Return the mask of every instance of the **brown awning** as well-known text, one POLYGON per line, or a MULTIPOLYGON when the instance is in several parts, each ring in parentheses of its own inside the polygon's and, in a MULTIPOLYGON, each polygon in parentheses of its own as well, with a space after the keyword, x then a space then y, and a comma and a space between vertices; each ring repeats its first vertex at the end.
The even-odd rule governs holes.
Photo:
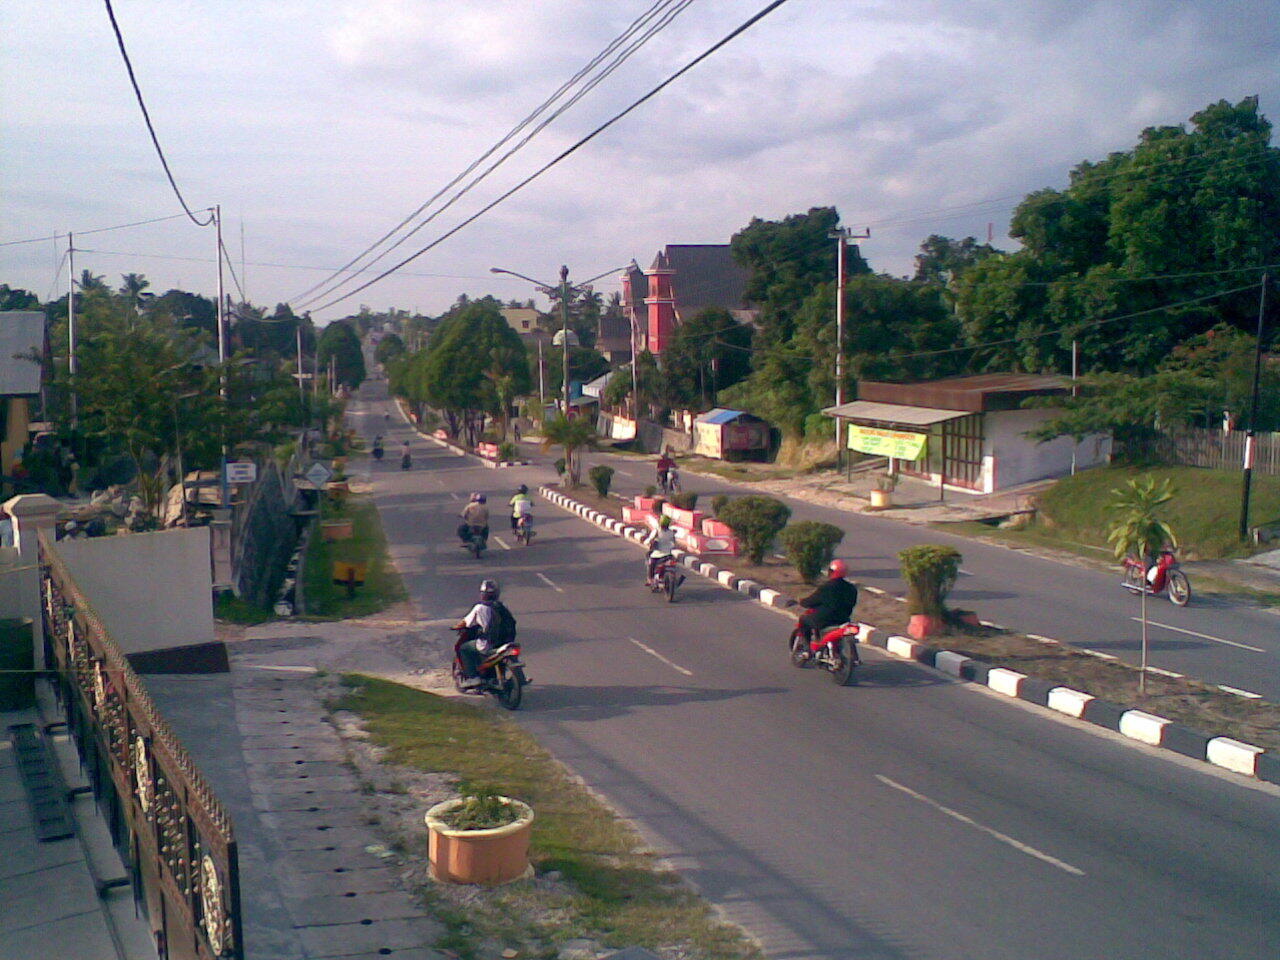
POLYGON ((862 400, 858 400, 838 406, 827 408, 822 411, 826 415, 839 419, 866 421, 903 426, 922 427, 970 415, 968 411, 913 406, 862 400))

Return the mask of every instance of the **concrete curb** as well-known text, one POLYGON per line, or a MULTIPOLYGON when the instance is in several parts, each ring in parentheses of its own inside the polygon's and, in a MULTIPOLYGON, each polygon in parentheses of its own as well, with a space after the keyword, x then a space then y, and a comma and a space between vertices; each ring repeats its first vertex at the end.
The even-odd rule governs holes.
MULTIPOLYGON (((1280 754, 1225 737, 1212 737, 1167 719, 1105 701, 1086 693, 990 664, 898 635, 885 635, 871 624, 860 623, 859 642, 880 648, 896 657, 920 663, 965 681, 975 683, 1008 697, 1034 704, 1119 733, 1130 739, 1270 783, 1280 784, 1280 754)), ((724 588, 746 594, 768 608, 784 610, 799 606, 793 598, 720 568, 680 549, 676 551, 681 563, 724 588)), ((638 541, 644 536, 638 528, 614 519, 544 485, 539 491, 547 500, 614 534, 638 541)))

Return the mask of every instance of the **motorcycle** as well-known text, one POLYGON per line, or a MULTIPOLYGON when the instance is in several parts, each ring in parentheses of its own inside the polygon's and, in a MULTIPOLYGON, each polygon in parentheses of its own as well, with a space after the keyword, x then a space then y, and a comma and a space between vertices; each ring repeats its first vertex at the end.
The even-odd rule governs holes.
POLYGON ((651 593, 665 593, 668 602, 674 602, 676 590, 684 582, 685 578, 683 574, 679 572, 678 564, 674 556, 668 556, 659 560, 654 568, 654 572, 648 583, 651 593))
POLYGON ((479 665, 480 687, 464 689, 464 675, 459 649, 468 637, 468 629, 462 622, 453 627, 458 635, 455 644, 451 673, 455 688, 461 693, 481 695, 491 693, 505 709, 515 711, 522 702, 523 687, 532 682, 525 676, 523 663, 520 659, 521 648, 517 642, 503 644, 485 654, 479 665))
POLYGON ((375 441, 374 445, 372 447, 372 455, 375 460, 380 461, 384 458, 384 448, 380 442, 375 441))
POLYGON ((1123 559, 1123 587, 1136 595, 1145 589, 1151 595, 1165 593, 1172 604, 1186 607, 1191 597, 1191 590, 1187 576, 1181 570, 1175 555, 1171 549, 1164 547, 1155 563, 1149 568, 1138 558, 1130 556, 1123 559))
POLYGON ((463 524, 458 531, 461 538, 463 547, 472 553, 473 557, 478 560, 487 548, 487 540, 483 526, 463 524))
POLYGON ((411 454, 408 452, 404 452, 401 458, 400 465, 401 470, 408 470, 411 468, 412 462, 411 454))
POLYGON ((855 682, 855 672, 860 663, 856 645, 859 632, 858 624, 851 622, 824 628, 816 639, 806 642, 802 625, 798 621, 787 642, 792 665, 798 668, 817 666, 829 671, 837 685, 846 686, 855 682))
POLYGON ((531 514, 525 514, 517 519, 515 534, 517 541, 527 546, 530 544, 534 534, 531 514))
POLYGON ((658 485, 661 491, 664 496, 681 491, 681 486, 677 468, 671 467, 664 473, 658 475, 658 485))

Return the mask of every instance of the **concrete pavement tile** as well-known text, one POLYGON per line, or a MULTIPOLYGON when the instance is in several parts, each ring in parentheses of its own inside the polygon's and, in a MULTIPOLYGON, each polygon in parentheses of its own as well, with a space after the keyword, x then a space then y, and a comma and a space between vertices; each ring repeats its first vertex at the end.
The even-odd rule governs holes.
POLYGON ((90 910, 100 909, 98 898, 86 864, 80 859, 22 876, 0 880, 0 929, 13 929, 52 922, 90 910))
POLYGON ((356 808, 343 808, 340 812, 331 808, 316 805, 315 809, 308 808, 300 810, 266 812, 259 814, 259 821, 279 835, 304 835, 323 826, 333 828, 349 828, 360 824, 361 812, 356 808))
POLYGON ((359 792, 345 791, 315 791, 291 793, 277 792, 257 794, 253 798, 253 807, 261 813, 291 813, 333 811, 354 811, 364 809, 369 799, 359 792))
POLYGON ((278 775, 273 771, 259 770, 250 772, 249 788, 254 795, 286 796, 311 796, 345 792, 360 795, 360 786, 352 775, 337 778, 331 777, 313 777, 308 774, 283 776, 278 775))
POLYGON ((376 867, 364 869, 344 869, 341 873, 334 870, 322 872, 306 872, 299 870, 288 859, 278 862, 276 871, 285 896, 293 900, 302 900, 313 897, 340 897, 348 893, 378 893, 400 890, 398 872, 392 867, 376 867))
POLYGON ((321 873, 347 872, 389 866, 386 861, 368 852, 362 847, 347 847, 330 851, 321 849, 310 849, 289 851, 286 862, 295 870, 302 873, 310 872, 321 873))
POLYGON ((297 776, 305 774, 310 778, 347 776, 353 779, 351 770, 345 763, 331 760, 314 760, 300 759, 266 760, 258 761, 251 755, 245 754, 245 763, 251 773, 264 772, 280 776, 297 776))
POLYGON ((362 893, 357 891, 347 891, 341 894, 316 896, 290 902, 288 908, 296 924, 301 927, 325 924, 353 924, 365 919, 377 921, 418 918, 424 917, 424 908, 415 904, 405 892, 398 890, 362 893))
POLYGON ((26 833, 20 831, 8 834, 0 834, 0 880, 24 876, 83 859, 82 852, 77 842, 72 838, 45 843, 36 842, 34 832, 26 833))
POLYGON ((342 763, 347 758, 340 744, 335 742, 307 741, 257 747, 245 744, 243 749, 246 762, 250 764, 261 764, 275 762, 292 762, 301 759, 311 762, 331 762, 342 763))
POLYGON ((63 947, 63 952, 58 956, 78 960, 118 960, 118 956, 101 911, 95 910, 18 930, 6 931, 3 941, 3 955, 6 960, 52 960, 51 947, 63 947))
POLYGON ((365 924, 361 923, 305 927, 298 929, 304 944, 315 958, 351 957, 363 953, 377 953, 382 949, 398 950, 421 949, 427 951, 444 930, 438 922, 425 918, 404 920, 389 920, 365 924))
POLYGON ((331 848, 339 850, 348 849, 356 849, 361 850, 368 845, 380 842, 370 827, 359 825, 337 825, 324 824, 308 829, 277 833, 275 839, 281 849, 287 852, 300 851, 325 851, 331 848))

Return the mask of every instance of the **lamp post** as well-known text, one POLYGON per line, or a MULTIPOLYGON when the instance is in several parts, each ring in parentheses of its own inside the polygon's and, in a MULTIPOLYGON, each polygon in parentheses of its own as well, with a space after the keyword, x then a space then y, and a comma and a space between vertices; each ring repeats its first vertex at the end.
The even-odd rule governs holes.
POLYGON ((569 397, 569 314, 568 299, 570 293, 582 291, 595 281, 612 273, 619 273, 624 268, 616 268, 601 273, 574 286, 568 283, 569 268, 563 265, 560 269, 560 282, 556 285, 549 284, 523 274, 505 268, 491 267, 490 273, 510 275, 534 284, 540 291, 549 295, 553 289, 558 290, 562 308, 562 339, 563 359, 562 412, 568 418, 569 397))

